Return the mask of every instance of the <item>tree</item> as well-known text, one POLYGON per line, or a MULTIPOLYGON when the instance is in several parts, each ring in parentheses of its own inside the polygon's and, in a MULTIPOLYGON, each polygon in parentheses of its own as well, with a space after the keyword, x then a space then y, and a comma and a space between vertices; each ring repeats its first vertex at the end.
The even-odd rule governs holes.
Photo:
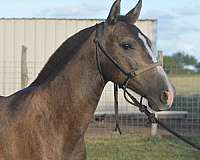
POLYGON ((194 65, 194 67, 197 63, 197 60, 194 56, 187 54, 184 52, 178 52, 174 54, 172 55, 174 56, 172 56, 175 60, 177 64, 180 64, 184 66, 187 65, 194 65))
POLYGON ((198 64, 196 63, 198 63, 196 58, 193 56, 186 54, 184 57, 184 61, 185 65, 193 65, 194 66, 198 64))
POLYGON ((200 72, 200 62, 195 65, 195 66, 198 72, 200 72))
MULTIPOLYGON (((185 67, 188 66, 194 66, 194 68, 197 64, 198 63, 197 60, 194 56, 187 54, 184 52, 177 52, 175 53, 171 56, 164 56, 164 65, 165 71, 169 74, 175 74, 173 73, 179 74, 183 73, 194 72, 193 70, 189 70, 189 69, 185 67)), ((199 67, 199 72, 200 70, 200 65, 199 67)))
POLYGON ((167 74, 171 74, 175 72, 176 64, 176 63, 175 59, 171 56, 164 56, 163 59, 164 64, 164 68, 167 74))

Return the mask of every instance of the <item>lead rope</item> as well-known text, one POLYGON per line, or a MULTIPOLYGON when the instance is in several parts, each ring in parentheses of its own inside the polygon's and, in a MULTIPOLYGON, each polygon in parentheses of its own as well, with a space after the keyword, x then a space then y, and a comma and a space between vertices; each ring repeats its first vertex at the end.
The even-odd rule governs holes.
POLYGON ((115 116, 115 120, 116 124, 114 125, 116 125, 114 130, 115 132, 119 132, 120 136, 122 134, 119 123, 119 116, 118 112, 119 108, 118 101, 118 86, 115 82, 114 85, 114 104, 115 116))
MULTIPOLYGON (((147 68, 142 69, 135 71, 126 72, 113 58, 109 56, 101 45, 98 40, 98 32, 97 34, 98 29, 98 25, 96 25, 96 38, 94 42, 95 42, 96 46, 97 66, 100 73, 102 73, 99 60, 98 59, 98 47, 100 48, 103 53, 115 66, 117 68, 126 76, 127 76, 127 78, 123 84, 118 86, 124 90, 124 96, 127 102, 133 105, 138 107, 140 111, 146 114, 151 123, 154 122, 159 124, 157 125, 159 125, 186 143, 190 145, 194 148, 198 150, 200 150, 200 147, 197 145, 191 142, 179 134, 172 130, 166 126, 155 117, 155 114, 151 113, 147 108, 146 106, 142 104, 143 98, 142 96, 140 102, 138 102, 136 98, 130 94, 127 90, 127 87, 128 81, 132 79, 139 74, 143 73, 157 66, 159 66, 163 63, 158 62, 148 66, 147 68), (132 102, 127 98, 127 94, 132 101, 132 102)), ((118 104, 115 106, 117 107, 116 111, 116 117, 118 117, 118 104)), ((119 118, 116 118, 118 124, 118 129, 119 127, 119 120, 117 120, 119 118)))
POLYGON ((169 128, 163 123, 156 118, 154 113, 150 112, 147 107, 148 106, 146 106, 142 104, 143 100, 143 98, 142 96, 139 103, 136 98, 129 93, 126 88, 127 87, 123 88, 124 92, 124 96, 126 101, 131 104, 137 107, 138 107, 141 112, 145 113, 145 114, 148 118, 151 123, 156 123, 169 132, 175 136, 191 146, 196 149, 200 151, 200 146, 197 145, 185 138, 181 135, 169 128), (132 103, 128 98, 128 97, 132 100, 132 103), (127 98, 127 94, 128 96, 127 98))

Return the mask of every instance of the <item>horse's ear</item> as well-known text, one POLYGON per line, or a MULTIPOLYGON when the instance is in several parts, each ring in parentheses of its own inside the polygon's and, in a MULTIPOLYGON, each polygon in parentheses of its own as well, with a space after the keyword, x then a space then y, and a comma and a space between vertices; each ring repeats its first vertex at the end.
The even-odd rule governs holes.
POLYGON ((110 11, 109 15, 106 21, 107 22, 110 24, 114 24, 117 20, 117 19, 120 14, 120 6, 121 0, 116 0, 112 6, 111 10, 110 11))
POLYGON ((142 5, 142 0, 139 0, 136 6, 130 11, 126 14, 127 20, 128 18, 129 23, 134 24, 138 19, 141 11, 142 5))

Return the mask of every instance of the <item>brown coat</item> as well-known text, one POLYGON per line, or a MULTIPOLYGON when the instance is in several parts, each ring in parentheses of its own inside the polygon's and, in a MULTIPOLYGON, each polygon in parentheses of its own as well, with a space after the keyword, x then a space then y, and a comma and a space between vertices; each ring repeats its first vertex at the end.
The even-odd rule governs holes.
MULTIPOLYGON (((85 160, 86 156, 84 140, 84 135, 89 124, 92 118, 104 87, 108 81, 112 81, 118 84, 122 84, 127 77, 98 49, 94 42, 97 37, 96 32, 97 27, 93 26, 82 31, 76 34, 63 43, 51 57, 34 82, 28 87, 8 97, 0 97, 0 160, 85 160)), ((99 25, 100 28, 98 38, 107 53, 120 65, 127 71, 135 70, 149 66, 153 63, 153 59, 148 52, 150 51, 148 40, 137 27, 133 25, 139 15, 142 1, 140 0, 135 8, 122 18, 119 14, 120 10, 120 0, 116 0, 111 10, 107 20, 99 25)), ((159 68, 154 68, 144 74, 139 75, 133 79, 128 83, 127 87, 146 97, 150 102, 152 109, 158 110, 168 108, 168 98, 164 93, 174 94, 171 84, 162 68, 159 68)))

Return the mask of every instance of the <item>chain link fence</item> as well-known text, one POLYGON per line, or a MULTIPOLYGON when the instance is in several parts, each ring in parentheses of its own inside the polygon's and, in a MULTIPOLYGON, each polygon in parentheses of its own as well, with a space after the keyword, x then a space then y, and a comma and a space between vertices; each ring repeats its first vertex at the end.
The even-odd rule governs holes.
MULTIPOLYGON (((187 136, 193 136, 198 138, 200 134, 200 73, 186 73, 182 74, 176 73, 177 69, 174 68, 173 74, 168 75, 170 79, 174 85, 176 89, 176 96, 175 101, 171 110, 164 112, 157 112, 156 114, 161 121, 171 128, 175 130, 181 134, 187 136)), ((114 86, 112 83, 108 83, 104 90, 93 120, 90 125, 88 130, 88 134, 100 134, 98 133, 112 134, 115 127, 114 100, 114 86)), ((152 129, 152 125, 148 123, 148 120, 144 114, 139 112, 137 108, 125 102, 122 91, 119 91, 119 113, 120 125, 123 133, 146 134, 151 135, 152 129)), ((21 62, 4 62, 6 61, 0 63, 0 91, 1 95, 9 95, 21 88, 21 62)), ((27 62, 28 74, 28 80, 29 84, 34 80, 44 64, 44 62, 27 62)), ((170 135, 168 133, 158 126, 153 126, 154 132, 159 135, 170 135)), ((139 94, 135 96, 139 98, 139 94)))

